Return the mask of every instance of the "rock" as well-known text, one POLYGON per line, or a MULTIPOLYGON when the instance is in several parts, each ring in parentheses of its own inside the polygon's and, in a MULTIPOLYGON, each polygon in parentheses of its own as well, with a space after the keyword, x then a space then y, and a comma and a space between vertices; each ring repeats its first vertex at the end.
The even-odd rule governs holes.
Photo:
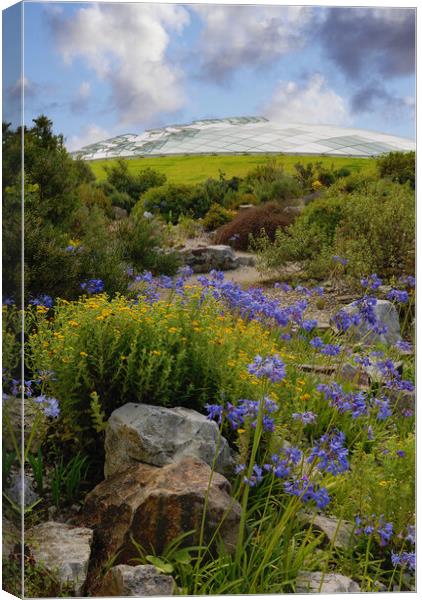
POLYGON ((219 530, 223 541, 228 550, 232 550, 235 546, 240 518, 240 505, 230 497, 230 484, 220 473, 214 473, 210 484, 211 468, 202 461, 194 458, 184 458, 178 463, 165 466, 160 468, 140 463, 110 477, 95 487, 86 497, 82 517, 83 524, 95 529, 96 546, 104 561, 119 551, 119 560, 124 563, 137 556, 138 552, 132 543, 131 536, 149 552, 161 553, 167 544, 183 533, 194 531, 183 539, 182 545, 187 546, 198 543, 202 516, 209 487, 204 538, 209 541, 225 514, 225 519, 219 530))
POLYGON ((354 542, 353 531, 353 524, 342 520, 340 524, 338 519, 333 518, 322 515, 314 515, 303 513, 301 517, 302 522, 308 524, 312 524, 312 528, 317 531, 324 533, 328 542, 336 548, 347 548, 354 542))
POLYGON ((188 248, 181 251, 179 253, 184 263, 192 268, 195 273, 205 273, 214 269, 222 271, 232 270, 238 268, 239 264, 238 260, 234 251, 229 245, 209 245, 204 247, 188 248))
POLYGON ((236 253, 236 256, 238 263, 239 266, 251 266, 251 267, 255 266, 256 262, 255 258, 253 255, 236 253))
POLYGON ((360 366, 356 366, 350 363, 346 363, 341 366, 339 375, 342 379, 353 383, 361 387, 369 387, 370 383, 370 378, 368 374, 365 369, 360 366))
POLYGON ((389 398, 391 407, 394 413, 399 414, 406 416, 410 416, 415 414, 416 406, 416 397, 415 390, 411 391, 403 390, 404 391, 394 389, 382 388, 382 392, 389 398))
POLYGON ((19 547, 19 553, 21 550, 21 541, 22 537, 19 529, 10 521, 6 517, 2 516, 2 554, 3 560, 8 560, 10 554, 14 552, 17 544, 19 547))
POLYGON ((35 503, 40 499, 34 488, 33 480, 28 475, 24 474, 22 479, 21 471, 13 474, 10 477, 10 483, 5 492, 6 496, 16 504, 20 506, 22 501, 22 490, 23 488, 24 502, 25 509, 35 503))
MULTIPOLYGON (((376 304, 373 308, 377 321, 381 326, 385 325, 388 331, 384 334, 378 334, 371 330, 369 325, 366 321, 361 323, 357 326, 352 326, 347 330, 347 334, 350 340, 363 343, 366 345, 370 345, 378 343, 393 345, 401 339, 399 318, 395 305, 387 300, 378 300, 376 304)), ((342 310, 350 315, 358 313, 358 308, 352 303, 343 307, 342 310)), ((338 329, 332 318, 330 323, 333 328, 337 333, 338 329)))
POLYGON ((337 573, 310 572, 304 571, 299 573, 296 582, 296 586, 295 593, 351 593, 360 592, 361 590, 358 584, 351 579, 341 574, 337 573))
POLYGON ((217 451, 215 470, 221 473, 230 472, 233 465, 228 443, 220 434, 217 424, 194 410, 179 407, 171 409, 143 404, 128 403, 114 411, 108 421, 105 438, 105 478, 138 462, 146 463, 155 466, 162 466, 179 461, 183 457, 189 456, 199 458, 211 467, 217 451))
POLYGON ((109 570, 102 580, 100 588, 96 591, 96 595, 110 597, 116 596, 123 597, 170 596, 175 589, 175 581, 171 576, 162 574, 152 565, 144 565, 132 566, 120 564, 109 570))
POLYGON ((30 529, 25 537, 25 542, 30 548, 36 563, 43 563, 46 568, 56 575, 61 585, 67 589, 71 589, 77 596, 81 596, 87 574, 93 536, 92 530, 80 527, 73 527, 67 524, 49 521, 30 529))

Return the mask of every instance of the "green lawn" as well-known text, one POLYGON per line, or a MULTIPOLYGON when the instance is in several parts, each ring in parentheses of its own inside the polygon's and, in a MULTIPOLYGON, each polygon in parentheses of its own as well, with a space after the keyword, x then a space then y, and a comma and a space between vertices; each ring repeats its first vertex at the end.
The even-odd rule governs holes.
MULTIPOLYGON (((162 172, 166 175, 169 182, 178 183, 197 183, 205 180, 210 177, 218 178, 220 169, 228 178, 234 176, 244 177, 247 173, 259 164, 263 164, 275 157, 263 154, 249 155, 190 155, 162 157, 140 157, 128 159, 129 169, 132 173, 150 167, 162 172)), ((304 163, 321 161, 326 166, 334 165, 335 168, 346 167, 353 171, 361 169, 365 170, 372 169, 376 163, 373 159, 344 157, 277 155, 276 160, 285 166, 286 171, 294 172, 294 165, 298 162, 304 163)), ((104 165, 113 163, 114 159, 90 161, 90 165, 98 180, 104 179, 104 165)))

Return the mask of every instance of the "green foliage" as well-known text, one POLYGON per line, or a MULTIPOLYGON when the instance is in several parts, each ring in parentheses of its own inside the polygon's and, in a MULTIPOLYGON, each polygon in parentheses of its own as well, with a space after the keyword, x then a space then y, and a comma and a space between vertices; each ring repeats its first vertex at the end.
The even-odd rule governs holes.
POLYGON ((2 476, 3 488, 5 488, 8 482, 11 472, 12 466, 16 463, 17 459, 16 453, 12 451, 8 453, 3 447, 2 452, 2 476))
POLYGON ((176 224, 181 216, 185 215, 195 218, 200 218, 204 216, 210 207, 210 200, 205 196, 202 186, 191 186, 183 185, 167 184, 162 186, 151 189, 145 193, 134 209, 136 216, 144 212, 145 210, 163 216, 167 222, 176 224))
POLYGON ((328 195, 309 204, 292 225, 283 231, 278 230, 273 244, 265 235, 256 241, 260 269, 269 271, 282 268, 289 262, 298 262, 309 276, 320 278, 327 276, 333 267, 332 256, 339 255, 348 260, 347 274, 355 278, 373 272, 389 277, 412 272, 414 260, 414 239, 415 233, 414 196, 409 186, 380 181, 374 184, 367 183, 365 188, 350 194, 335 194, 332 187, 328 195))
POLYGON ((62 456, 55 466, 51 478, 51 491, 54 504, 58 507, 66 503, 70 504, 79 498, 82 481, 86 474, 88 468, 86 464, 87 456, 82 456, 78 453, 77 455, 71 458, 69 462, 65 465, 62 456))
POLYGON ((203 219, 203 225, 206 231, 212 231, 223 225, 231 220, 235 216, 235 212, 231 210, 227 209, 222 206, 218 204, 214 203, 203 219))
POLYGON ((409 182, 412 188, 415 189, 415 173, 416 161, 415 152, 390 152, 390 153, 380 156, 376 161, 378 173, 383 178, 388 178, 395 182, 402 184, 409 182))
POLYGON ((44 463, 41 448, 39 448, 37 455, 29 453, 28 456, 28 461, 31 467, 34 478, 37 488, 38 493, 42 495, 44 488, 44 463))
POLYGON ((148 189, 161 186, 166 182, 166 176, 156 170, 149 168, 144 169, 135 174, 130 173, 127 160, 119 159, 117 161, 105 166, 106 177, 108 185, 108 193, 112 198, 112 203, 130 211, 139 199, 148 189))

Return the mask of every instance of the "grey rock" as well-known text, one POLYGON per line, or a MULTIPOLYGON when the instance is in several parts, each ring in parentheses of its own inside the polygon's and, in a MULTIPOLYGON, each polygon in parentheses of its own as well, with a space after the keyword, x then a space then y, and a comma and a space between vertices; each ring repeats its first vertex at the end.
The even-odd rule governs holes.
POLYGON ((389 398, 391 407, 394 413, 408 416, 415 414, 416 406, 416 395, 415 390, 411 391, 403 390, 404 391, 392 389, 383 388, 383 393, 389 398))
POLYGON ((324 533, 328 543, 332 544, 334 547, 343 549, 349 547, 354 542, 353 531, 353 524, 345 521, 338 522, 340 520, 322 515, 314 515, 303 513, 301 516, 302 523, 311 524, 314 530, 324 533))
POLYGON ((22 422, 24 425, 24 434, 25 446, 27 445, 36 419, 37 419, 37 434, 32 437, 30 449, 32 453, 36 454, 42 443, 48 426, 48 420, 42 412, 37 404, 30 399, 25 399, 25 409, 23 414, 22 409, 22 405, 21 398, 10 395, 3 398, 3 411, 7 412, 7 420, 3 417, 3 440, 4 448, 10 451, 14 450, 13 436, 17 441, 20 446, 22 431, 22 422), (10 428, 6 425, 9 424, 10 428))
POLYGON ((105 477, 115 474, 136 463, 144 463, 156 466, 162 466, 177 462, 184 457, 193 457, 201 459, 211 467, 216 453, 215 470, 221 474, 230 471, 233 464, 229 446, 225 438, 221 436, 217 424, 193 410, 180 407, 171 409, 143 404, 128 403, 114 411, 108 421, 105 437, 105 477))
POLYGON ((340 375, 342 379, 347 381, 352 382, 362 387, 368 387, 370 383, 370 378, 368 374, 365 369, 360 366, 356 366, 350 363, 346 363, 341 366, 340 371, 340 375))
POLYGON ((359 585, 351 579, 341 574, 336 573, 310 572, 304 571, 299 573, 296 582, 296 593, 328 593, 356 593, 361 592, 359 585))
MULTIPOLYGON (((366 322, 362 322, 357 326, 353 326, 348 329, 347 335, 351 341, 360 342, 369 345, 380 343, 388 345, 394 345, 397 341, 401 340, 400 326, 398 313, 393 303, 386 300, 379 300, 379 298, 373 308, 378 323, 382 326, 386 326, 387 330, 385 334, 378 334, 371 330, 370 325, 366 322)), ((345 306, 342 310, 350 315, 357 314, 358 308, 352 303, 345 306)), ((338 330, 332 318, 330 322, 333 329, 337 332, 338 330)))
POLYGON ((101 583, 101 587, 96 591, 96 595, 110 597, 116 596, 123 597, 168 596, 173 595, 175 588, 175 581, 171 576, 162 574, 152 565, 145 565, 131 566, 122 564, 114 567, 105 575, 101 583))
POLYGON ((24 538, 30 548, 35 561, 43 564, 46 568, 57 576, 62 586, 73 591, 76 596, 80 596, 86 579, 91 551, 91 546, 93 538, 93 533, 91 529, 71 526, 67 524, 52 521, 48 521, 31 529, 24 538))
POLYGON ((195 273, 206 273, 213 269, 225 271, 239 268, 239 262, 233 249, 227 245, 209 245, 204 247, 188 248, 180 251, 179 254, 185 264, 191 267, 195 273))
POLYGON ((239 266, 255 266, 256 262, 255 257, 252 255, 236 253, 236 256, 238 263, 239 266))
POLYGON ((23 478, 21 472, 11 474, 9 485, 5 492, 6 496, 12 500, 16 504, 20 506, 22 501, 22 491, 23 489, 24 504, 25 508, 29 507, 39 500, 39 496, 34 489, 34 485, 32 479, 24 473, 23 478))
MULTIPOLYGON (((384 383, 391 378, 386 377, 380 368, 376 364, 369 366, 365 367, 365 371, 367 374, 371 382, 376 383, 384 383)), ((403 363, 397 361, 393 363, 396 370, 401 374, 403 370, 403 363)))
POLYGON ((112 207, 113 215, 115 220, 121 220, 127 218, 128 214, 127 210, 119 206, 114 206, 112 207))

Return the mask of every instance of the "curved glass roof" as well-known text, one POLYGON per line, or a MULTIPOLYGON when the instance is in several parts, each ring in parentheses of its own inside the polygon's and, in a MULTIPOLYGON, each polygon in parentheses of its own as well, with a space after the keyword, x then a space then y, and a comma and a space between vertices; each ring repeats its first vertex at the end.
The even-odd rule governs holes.
POLYGON ((366 130, 345 128, 327 125, 285 124, 270 121, 263 117, 233 117, 235 118, 197 120, 189 124, 170 125, 163 128, 147 130, 141 134, 125 134, 86 146, 72 154, 87 160, 122 157, 188 154, 222 154, 265 153, 307 154, 368 157, 392 151, 404 151, 415 150, 415 142, 409 139, 366 130))

